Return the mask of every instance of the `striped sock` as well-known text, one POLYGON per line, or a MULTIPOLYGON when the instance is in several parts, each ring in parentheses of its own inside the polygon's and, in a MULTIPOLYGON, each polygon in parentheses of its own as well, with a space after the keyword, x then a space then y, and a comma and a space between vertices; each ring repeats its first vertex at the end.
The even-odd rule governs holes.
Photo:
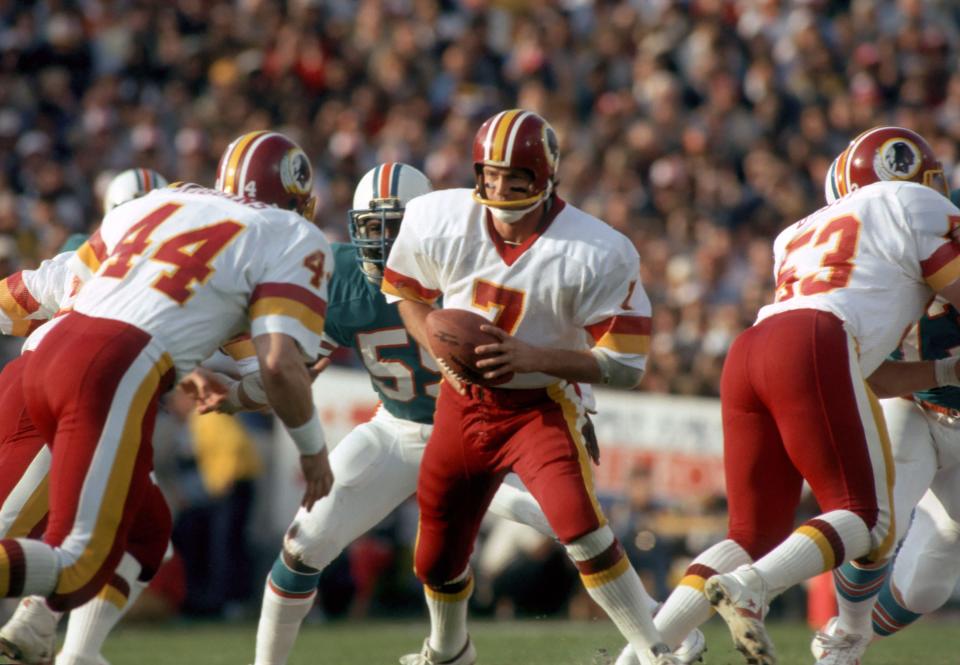
POLYGON ((139 562, 128 553, 124 554, 111 579, 95 597, 70 613, 65 640, 61 650, 63 655, 57 660, 67 660, 63 656, 84 658, 95 660, 99 655, 104 642, 109 633, 130 607, 134 589, 140 590, 143 585, 136 584, 141 568, 139 562))
POLYGON ((837 628, 848 634, 869 635, 871 631, 870 623, 875 598, 882 588, 889 569, 889 560, 873 567, 851 561, 833 570, 839 610, 837 628))
POLYGON ((703 592, 706 580, 716 574, 729 572, 752 561, 748 553, 736 542, 728 539, 714 545, 698 556, 687 568, 684 576, 664 604, 654 619, 655 626, 659 629, 665 642, 675 649, 689 632, 710 618, 713 609, 703 592))
POLYGON ((875 636, 886 637, 902 630, 922 616, 907 609, 896 598, 889 582, 882 587, 873 609, 872 618, 872 628, 875 636))
POLYGON ((605 526, 565 546, 579 571, 583 583, 589 595, 606 613, 638 654, 646 654, 663 642, 652 620, 651 608, 657 604, 646 592, 639 577, 609 527, 605 526))
POLYGON ((432 649, 445 658, 452 657, 462 651, 468 639, 467 626, 467 612, 469 599, 474 589, 474 579, 471 571, 468 567, 463 573, 453 580, 439 586, 424 585, 425 597, 431 620, 431 632, 429 638, 429 644, 432 649))
POLYGON ((300 625, 313 606, 321 571, 296 571, 285 563, 281 554, 275 562, 266 582, 256 637, 255 658, 255 665, 282 665, 286 663, 299 631, 300 625))
POLYGON ((791 586, 841 565, 847 560, 865 555, 869 551, 870 543, 869 531, 864 521, 852 511, 836 510, 821 515, 806 522, 799 527, 782 543, 755 563, 754 567, 768 585, 768 601, 791 586))
POLYGON ((55 590, 60 570, 54 548, 39 541, 19 538, 0 540, 0 597, 17 597, 29 595, 47 596, 55 590))

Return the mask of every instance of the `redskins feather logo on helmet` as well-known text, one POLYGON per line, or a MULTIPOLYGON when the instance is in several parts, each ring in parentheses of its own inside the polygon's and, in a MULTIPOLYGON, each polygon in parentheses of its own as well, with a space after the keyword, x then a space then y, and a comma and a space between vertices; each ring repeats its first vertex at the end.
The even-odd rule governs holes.
POLYGON ((509 210, 531 208, 552 194, 559 164, 559 142, 555 131, 545 119, 533 112, 520 109, 513 109, 498 113, 485 121, 475 135, 473 146, 473 159, 477 182, 473 198, 478 202, 488 207, 509 210), (491 200, 484 197, 482 169, 486 165, 507 168, 523 169, 532 176, 533 195, 522 200, 508 201, 491 200))
POLYGON ((928 142, 914 131, 900 127, 875 127, 857 136, 837 158, 828 170, 825 191, 828 201, 845 195, 858 188, 880 181, 912 181, 929 186, 945 196, 950 196, 943 169, 928 142))
POLYGON ((312 222, 315 200, 311 195, 313 180, 312 168, 309 159, 299 145, 283 134, 271 131, 255 131, 243 135, 234 140, 223 153, 217 169, 216 189, 228 193, 245 197, 299 213, 312 222))

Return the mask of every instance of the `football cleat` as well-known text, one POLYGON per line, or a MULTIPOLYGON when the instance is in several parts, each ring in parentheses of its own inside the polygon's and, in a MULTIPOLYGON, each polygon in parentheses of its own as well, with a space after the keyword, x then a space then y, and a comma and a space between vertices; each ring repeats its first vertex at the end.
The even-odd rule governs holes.
MULTIPOLYGON (((694 663, 703 662, 703 654, 707 651, 705 637, 700 629, 693 629, 684 639, 672 654, 680 665, 690 665, 694 663)), ((640 661, 632 647, 629 643, 623 648, 614 665, 640 665, 640 661)))
POLYGON ((731 573, 713 576, 706 583, 704 592, 710 602, 727 624, 735 646, 744 656, 748 665, 775 665, 776 658, 772 643, 766 631, 763 620, 766 610, 766 585, 761 576, 749 566, 744 566, 731 573))
POLYGON ((844 633, 837 628, 838 617, 833 617, 827 623, 824 628, 816 633, 811 643, 811 652, 816 659, 816 665, 860 665, 862 657, 869 644, 869 640, 860 635, 844 633))
POLYGON ((47 605, 44 599, 32 596, 22 598, 13 615, 0 630, 0 654, 25 665, 37 665, 50 662, 54 658, 58 617, 47 605))
POLYGON ((475 665, 476 661, 476 652, 471 640, 468 636, 465 646, 453 657, 445 658, 432 649, 429 644, 429 638, 425 639, 421 652, 416 654, 408 654, 400 657, 399 661, 401 665, 475 665))

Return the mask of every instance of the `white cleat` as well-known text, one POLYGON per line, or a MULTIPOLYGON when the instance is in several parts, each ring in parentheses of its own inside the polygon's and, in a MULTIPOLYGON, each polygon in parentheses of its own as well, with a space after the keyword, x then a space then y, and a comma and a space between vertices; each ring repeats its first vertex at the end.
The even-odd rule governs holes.
MULTIPOLYGON (((705 637, 700 629, 693 629, 684 639, 672 654, 680 665, 690 665, 694 663, 703 662, 703 653, 707 651, 705 637)), ((640 665, 640 661, 632 647, 629 643, 623 648, 614 665, 640 665)))
POLYGON ((735 646, 744 656, 748 665, 776 665, 777 660, 772 643, 765 629, 763 619, 767 609, 766 602, 766 585, 758 573, 748 566, 744 566, 731 573, 714 576, 707 580, 704 590, 705 595, 727 624, 735 646))
POLYGON ((861 665, 862 657, 869 644, 869 640, 858 634, 847 634, 837 628, 838 617, 833 617, 827 623, 824 628, 816 633, 811 643, 811 652, 816 659, 816 665, 861 665))
POLYGON ((20 663, 35 665, 49 663, 54 657, 56 642, 56 632, 58 617, 47 605, 43 599, 35 597, 25 597, 19 603, 13 615, 0 630, 0 654, 20 663))
POLYGON ((399 661, 401 665, 475 665, 476 661, 476 651, 469 636, 465 645, 458 654, 452 657, 445 658, 432 649, 429 644, 429 638, 425 639, 421 652, 414 654, 408 654, 400 657, 399 661))

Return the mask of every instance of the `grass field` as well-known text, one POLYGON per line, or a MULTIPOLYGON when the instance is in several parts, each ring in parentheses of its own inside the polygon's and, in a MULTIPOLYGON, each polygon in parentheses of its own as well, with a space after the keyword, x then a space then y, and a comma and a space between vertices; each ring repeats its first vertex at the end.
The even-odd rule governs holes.
MULTIPOLYGON (((607 621, 580 623, 532 620, 511 622, 473 622, 470 628, 479 654, 478 665, 603 665, 609 662, 602 651, 615 658, 622 641, 607 621)), ((106 645, 105 654, 113 665, 248 665, 253 659, 255 624, 168 625, 157 627, 126 627, 119 629, 106 645)), ((425 634, 425 624, 421 622, 346 622, 305 627, 288 665, 394 665, 399 654, 417 650, 425 634)), ((899 635, 873 645, 865 665, 957 665, 960 661, 960 642, 954 621, 928 621, 919 624, 899 635)), ((771 625, 771 633, 779 651, 781 665, 809 665, 813 662, 808 650, 810 634, 804 625, 783 623, 771 625)), ((705 626, 708 643, 706 665, 739 665, 744 661, 732 648, 725 626, 716 618, 705 626)))

